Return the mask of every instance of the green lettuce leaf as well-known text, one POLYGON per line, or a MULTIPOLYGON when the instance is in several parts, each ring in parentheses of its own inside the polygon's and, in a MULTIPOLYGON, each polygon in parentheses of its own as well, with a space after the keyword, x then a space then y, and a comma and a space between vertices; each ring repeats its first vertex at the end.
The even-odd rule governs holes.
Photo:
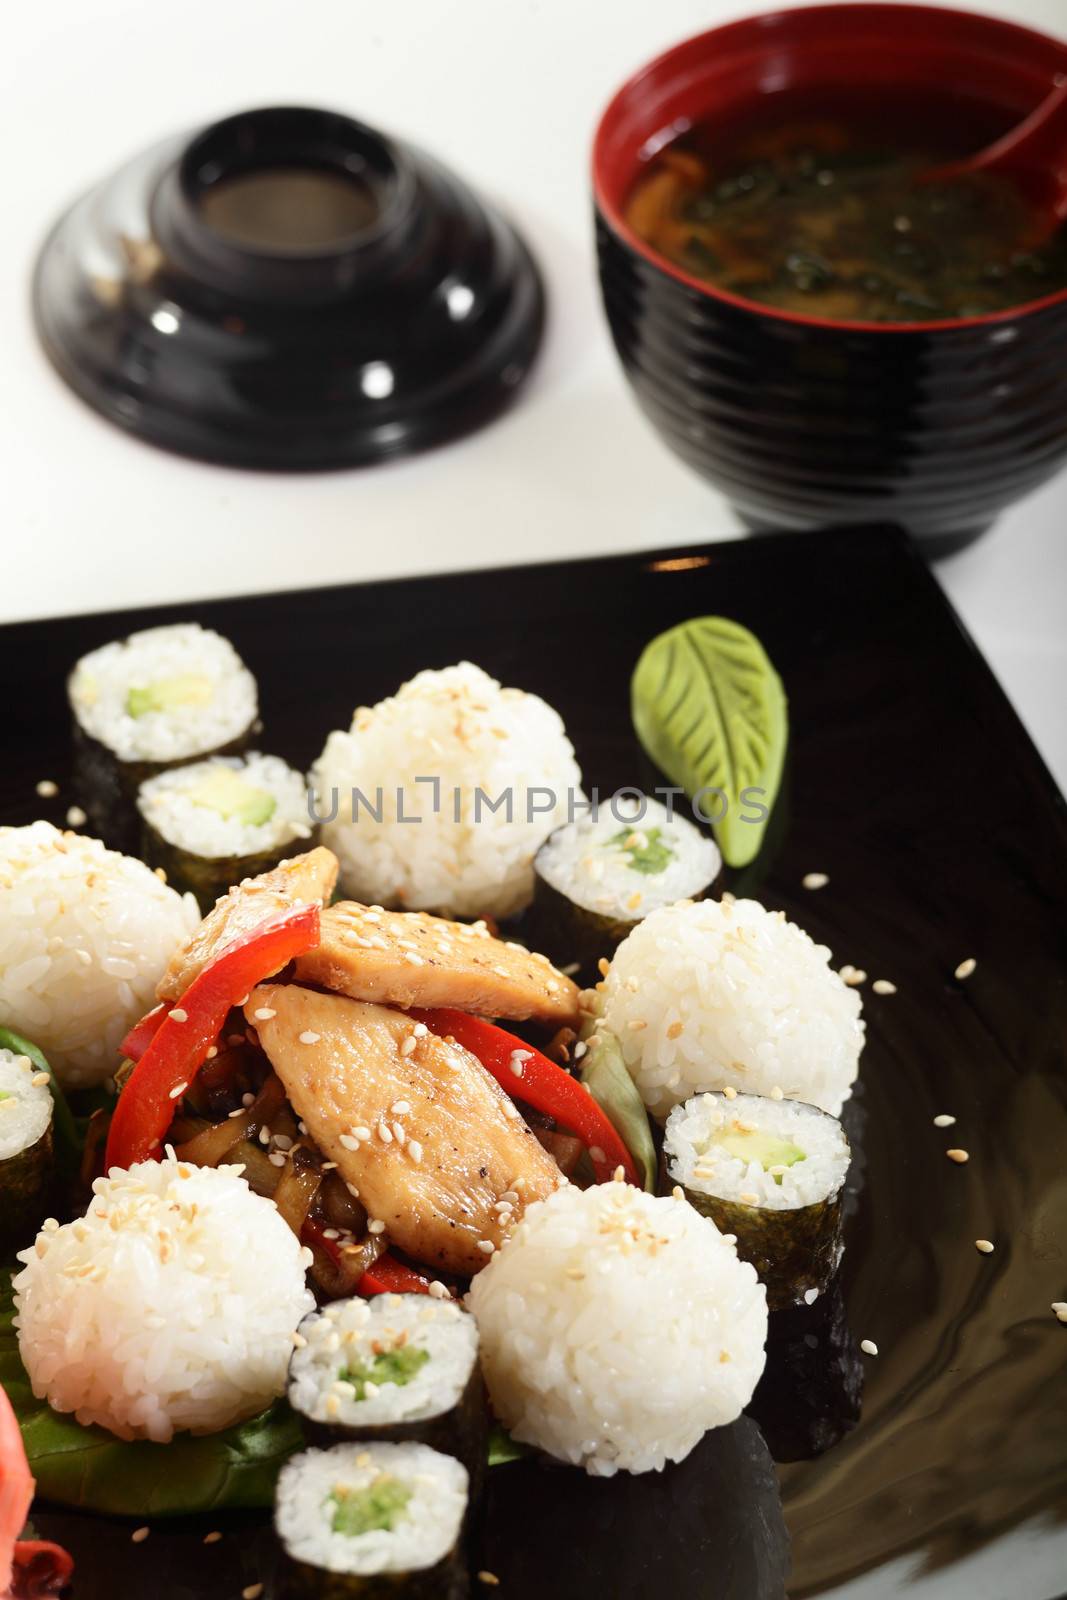
POLYGON ((680 786, 711 823, 724 858, 733 867, 744 866, 755 858, 780 784, 788 736, 787 702, 782 683, 758 639, 741 625, 724 617, 693 618, 657 636, 642 652, 631 682, 631 703, 634 726, 646 753, 674 783, 680 786))
POLYGON ((3 1272, 0 1299, 0 1379, 18 1419, 38 1495, 57 1504, 115 1515, 158 1517, 226 1509, 270 1507, 280 1465, 304 1443, 297 1418, 282 1400, 255 1418, 217 1434, 200 1437, 179 1435, 167 1445, 119 1440, 99 1426, 82 1426, 73 1417, 54 1413, 45 1401, 35 1399, 18 1351, 9 1272, 3 1272))
POLYGON ((599 1025, 587 1043, 587 1049, 581 1063, 581 1081, 603 1110, 633 1158, 641 1173, 644 1189, 654 1194, 656 1186, 656 1157, 647 1112, 632 1078, 625 1065, 618 1039, 609 1031, 599 1025))
POLYGON ((494 1422, 490 1430, 488 1445, 488 1463, 490 1467, 501 1465, 522 1458, 529 1453, 528 1447, 515 1441, 507 1431, 498 1423, 494 1422))

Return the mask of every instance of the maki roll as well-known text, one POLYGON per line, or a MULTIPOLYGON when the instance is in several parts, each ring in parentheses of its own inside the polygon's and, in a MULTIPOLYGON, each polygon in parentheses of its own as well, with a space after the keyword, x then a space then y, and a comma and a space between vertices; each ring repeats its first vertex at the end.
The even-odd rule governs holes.
POLYGON ((473 1317, 453 1301, 430 1299, 421 1294, 389 1294, 336 1302, 308 1316, 299 1327, 299 1343, 290 1361, 288 1397, 313 1442, 386 1440, 419 1442, 455 1455, 465 1463, 476 1488, 480 1481, 487 1451, 487 1416, 483 1382, 478 1363, 478 1335, 473 1317))
POLYGON ((74 725, 76 780, 93 827, 115 847, 135 852, 140 828, 134 801, 139 785, 157 772, 210 754, 239 752, 257 726, 257 683, 228 640, 211 630, 187 623, 144 630, 101 647, 78 660, 67 686, 74 725))
POLYGON ((716 884, 723 866, 718 847, 685 818, 674 814, 657 801, 643 797, 616 801, 554 831, 535 856, 535 892, 531 929, 535 944, 558 962, 578 963, 584 971, 593 968, 601 957, 609 957, 636 924, 660 907, 681 900, 701 899, 716 884))
POLYGON ((738 1255, 752 1264, 766 1287, 769 1310, 811 1303, 829 1286, 842 1254, 842 1191, 850 1159, 849 1144, 836 1118, 800 1101, 770 1099, 754 1095, 704 1093, 673 1109, 665 1125, 664 1152, 670 1182, 681 1186, 692 1206, 713 1220, 722 1232, 735 1235, 738 1255))
POLYGON ((136 801, 144 827, 144 856, 150 866, 163 868, 172 887, 193 891, 205 913, 227 888, 247 877, 259 875, 305 847, 312 833, 304 778, 278 757, 251 753, 245 756, 214 757, 160 773, 141 785, 136 801))
POLYGON ((327 1600, 378 1600, 403 1594, 406 1600, 458 1600, 468 1593, 463 1537, 468 1501, 468 1474, 463 1464, 420 1443, 341 1444, 325 1450, 313 1449, 291 1458, 281 1470, 276 1492, 275 1527, 286 1558, 283 1594, 327 1600))
POLYGON ((45 1210, 52 1173, 54 1104, 48 1076, 29 1056, 0 1047, 0 1194, 3 1200, 0 1216, 0 1240, 6 1249, 24 1243, 35 1234, 45 1210))

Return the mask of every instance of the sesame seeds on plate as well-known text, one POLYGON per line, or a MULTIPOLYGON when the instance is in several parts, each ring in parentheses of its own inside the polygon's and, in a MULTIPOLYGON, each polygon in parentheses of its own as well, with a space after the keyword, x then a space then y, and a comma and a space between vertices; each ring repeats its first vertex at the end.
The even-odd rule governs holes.
POLYGON ((38 781, 35 787, 38 796, 45 799, 54 798, 59 792, 59 785, 52 780, 48 779, 43 779, 38 781))
POLYGON ((983 1254, 993 1254, 995 1247, 990 1240, 983 1238, 975 1239, 975 1246, 978 1251, 983 1254))
POLYGON ((976 959, 972 957, 968 957, 960 962, 954 970, 954 975, 955 979, 962 982, 970 978, 976 969, 977 963, 976 959))
POLYGON ((879 995, 884 996, 894 995, 898 992, 895 984, 889 980, 880 978, 874 981, 872 985, 873 992, 879 995))
POLYGON ((938 1114, 933 1119, 933 1125, 938 1128, 947 1128, 955 1125, 957 1120, 955 1116, 948 1114, 938 1114))
POLYGON ((79 806, 73 805, 67 810, 66 817, 66 821, 70 827, 75 828, 83 826, 88 820, 86 812, 79 806))
POLYGON ((1055 1317, 1060 1323, 1067 1324, 1067 1301, 1056 1301, 1051 1304, 1051 1309, 1055 1317))
POLYGON ((969 1152, 964 1149, 958 1148, 951 1148, 946 1151, 948 1159, 959 1165, 966 1164, 969 1160, 969 1152))
POLYGON ((805 889, 815 891, 826 887, 830 881, 829 876, 824 872, 816 871, 806 873, 802 880, 802 885, 805 889))
POLYGON ((870 1356, 875 1357, 879 1354, 878 1345, 868 1337, 860 1341, 860 1348, 862 1352, 870 1356))

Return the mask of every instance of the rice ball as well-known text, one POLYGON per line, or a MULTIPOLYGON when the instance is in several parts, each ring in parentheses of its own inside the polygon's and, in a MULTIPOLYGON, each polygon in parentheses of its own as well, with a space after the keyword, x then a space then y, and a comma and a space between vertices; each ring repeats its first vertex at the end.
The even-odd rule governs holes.
POLYGON ((654 1197, 617 1181, 583 1190, 570 1185, 528 1208, 508 1241, 473 1281, 467 1301, 478 1323, 483 1369, 496 1415, 514 1436, 594 1475, 648 1471, 685 1458, 708 1429, 733 1422, 750 1399, 764 1366, 767 1317, 765 1292, 753 1267, 738 1260, 734 1245, 683 1199, 654 1197))
POLYGON ((116 1071, 119 1045, 131 1026, 156 1003, 155 987, 176 947, 184 943, 200 919, 194 897, 180 895, 161 881, 144 863, 110 850, 100 842, 39 821, 25 827, 0 827, 0 883, 4 913, 0 923, 0 1023, 35 1041, 65 1088, 99 1086, 116 1071))
POLYGON ((618 1039, 627 1066, 649 1110, 660 1119, 696 1093, 728 1088, 770 1097, 778 1089, 785 1098, 803 1100, 837 1117, 855 1079, 865 1031, 859 994, 830 967, 831 952, 778 912, 770 912, 754 900, 680 902, 652 913, 631 932, 616 951, 603 988, 602 1022, 618 1039))
POLYGON ((581 774, 559 713, 534 694, 502 686, 479 667, 465 662, 444 669, 423 671, 375 707, 357 709, 349 732, 333 731, 310 774, 323 841, 339 858, 342 887, 349 896, 367 903, 432 911, 448 916, 510 916, 528 904, 533 892, 533 856, 550 833, 569 818, 571 795, 580 796, 581 774))
POLYGON ((200 1168, 172 1159, 141 1163, 96 1181, 86 1217, 60 1227, 52 1220, 18 1259, 26 1264, 13 1280, 19 1349, 35 1395, 84 1424, 98 1423, 122 1438, 167 1442, 177 1430, 210 1433, 257 1414, 284 1391, 294 1329, 315 1304, 305 1282, 305 1252, 271 1201, 252 1192, 236 1167, 200 1168))

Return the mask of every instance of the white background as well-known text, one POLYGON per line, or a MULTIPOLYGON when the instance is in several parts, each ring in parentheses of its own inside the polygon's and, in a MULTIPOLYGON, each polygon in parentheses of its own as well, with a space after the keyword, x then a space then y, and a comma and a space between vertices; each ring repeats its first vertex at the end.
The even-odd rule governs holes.
MULTIPOLYGON (((599 312, 591 234, 587 155, 597 114, 614 87, 645 58, 687 34, 752 8, 716 0, 188 0, 179 7, 126 0, 22 0, 6 12, 0 80, 5 159, 2 209, 6 264, 0 326, 0 462, 6 546, 0 616, 10 619, 394 574, 661 546, 730 536, 738 531, 723 500, 671 456, 641 419, 622 380, 599 312), (261 477, 187 463, 126 439, 65 392, 36 349, 27 311, 28 277, 36 245, 56 212, 71 196, 156 137, 241 108, 275 102, 304 102, 347 110, 431 148, 508 208, 536 246, 551 294, 551 328, 536 375, 513 413, 472 439, 409 462, 313 478, 261 477)), ((1062 708, 1067 652, 1067 476, 1007 515, 989 538, 938 568, 940 578, 997 671, 1062 785, 1067 786, 1067 723, 1062 708)), ((973 5, 1056 31, 1067 27, 1067 0, 973 0, 973 5)))

